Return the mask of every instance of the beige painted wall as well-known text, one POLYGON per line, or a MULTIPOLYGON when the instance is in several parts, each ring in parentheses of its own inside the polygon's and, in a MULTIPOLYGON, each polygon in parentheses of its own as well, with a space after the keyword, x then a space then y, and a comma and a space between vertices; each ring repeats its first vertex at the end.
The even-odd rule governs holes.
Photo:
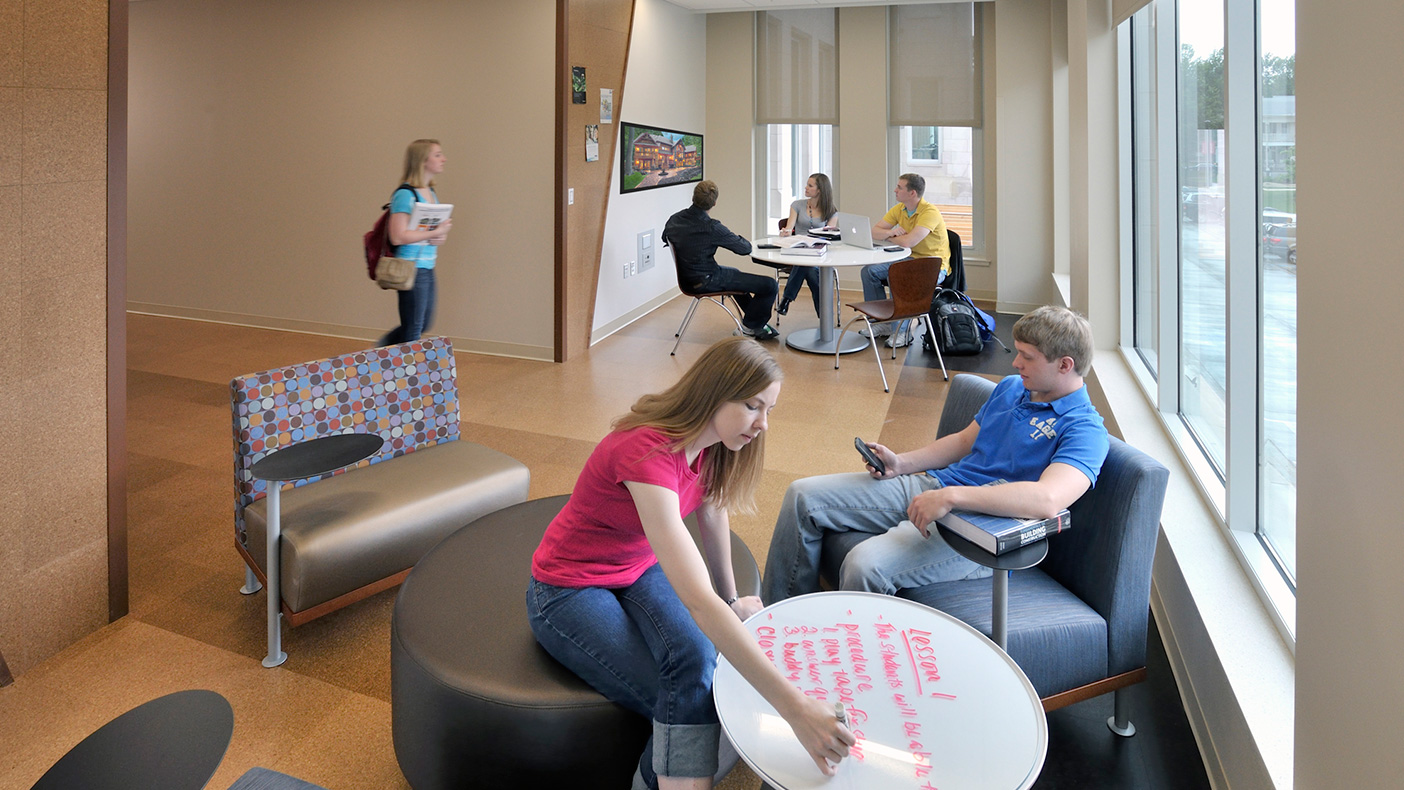
MULTIPOLYGON (((706 151, 705 176, 717 183, 720 191, 718 205, 709 213, 736 233, 753 239, 753 206, 756 194, 754 155, 754 14, 750 12, 708 14, 706 32, 706 151)), ((719 249, 716 256, 717 263, 759 273, 774 272, 751 263, 749 258, 719 249)))
POLYGON ((459 348, 550 359, 553 345, 553 242, 549 209, 553 180, 555 3, 547 0, 382 3, 374 0, 221 3, 215 0, 149 0, 131 5, 129 304, 136 309, 373 339, 397 323, 394 295, 378 290, 366 277, 360 241, 398 181, 405 144, 419 136, 441 139, 449 162, 438 188, 441 199, 455 204, 455 231, 439 252, 438 312, 430 332, 453 337, 459 348))
POLYGON ((1049 68, 1052 61, 1050 7, 1042 0, 1001 0, 995 4, 997 38, 993 52, 996 65, 995 95, 985 101, 995 103, 1000 132, 994 156, 999 168, 994 183, 998 220, 997 298, 1000 311, 1022 312, 1058 299, 1051 280, 1054 247, 1053 166, 1053 84, 1049 68))
POLYGON ((1298 271, 1299 312, 1298 317, 1298 548, 1296 789, 1399 786, 1404 764, 1398 736, 1404 721, 1404 686, 1398 672, 1404 651, 1404 631, 1398 611, 1404 588, 1399 559, 1404 552, 1404 532, 1399 525, 1399 483, 1404 471, 1394 399, 1404 388, 1404 368, 1397 356, 1404 334, 1398 315, 1403 290, 1393 232, 1404 163, 1398 152, 1398 131, 1404 123, 1404 108, 1384 85, 1404 68, 1404 53, 1395 40, 1404 23, 1404 7, 1396 3, 1342 3, 1325 0, 1297 0, 1297 123, 1299 244, 1303 266, 1298 271))
POLYGON ((94 0, 24 0, 0 4, 0 348, 0 540, 0 651, 17 676, 107 621, 106 315, 107 63, 108 3, 94 0))

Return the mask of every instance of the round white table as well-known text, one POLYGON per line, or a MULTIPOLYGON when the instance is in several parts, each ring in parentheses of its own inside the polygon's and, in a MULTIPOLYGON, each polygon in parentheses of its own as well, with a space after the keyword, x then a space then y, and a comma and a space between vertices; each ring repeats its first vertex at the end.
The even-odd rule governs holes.
POLYGON ((1023 672, 1001 649, 973 628, 944 613, 903 599, 871 593, 827 592, 795 597, 768 607, 747 620, 745 625, 781 673, 805 693, 828 704, 841 703, 858 743, 830 779, 820 772, 786 723, 723 657, 718 661, 713 693, 722 728, 743 759, 766 783, 783 790, 818 788, 869 788, 873 790, 1024 790, 1034 784, 1044 763, 1049 735, 1041 700, 1023 672))
MULTIPOLYGON (((767 237, 753 243, 752 259, 756 262, 769 265, 814 266, 821 270, 819 303, 820 307, 819 325, 817 329, 804 329, 791 332, 784 338, 787 345, 797 350, 814 353, 833 354, 837 343, 835 328, 833 282, 834 278, 830 271, 842 267, 859 267, 880 263, 890 263, 909 257, 910 251, 906 249, 888 253, 880 248, 865 250, 838 242, 831 243, 825 256, 821 257, 787 254, 786 245, 794 243, 796 237, 767 237), (780 249, 760 249, 758 244, 780 244, 780 249)), ((869 340, 855 331, 845 337, 840 353, 850 353, 866 349, 869 340)))

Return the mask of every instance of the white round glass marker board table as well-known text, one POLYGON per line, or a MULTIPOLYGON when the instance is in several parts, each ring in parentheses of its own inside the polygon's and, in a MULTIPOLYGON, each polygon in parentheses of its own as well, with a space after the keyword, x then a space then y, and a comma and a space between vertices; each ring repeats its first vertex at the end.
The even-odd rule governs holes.
MULTIPOLYGON (((818 328, 797 330, 789 333, 785 339, 787 345, 797 350, 825 354, 834 354, 838 333, 835 329, 833 278, 830 270, 842 267, 859 267, 880 263, 890 263, 909 257, 910 251, 904 248, 896 252, 887 252, 879 248, 863 250, 853 246, 834 242, 828 245, 826 256, 818 257, 788 254, 786 246, 797 241, 797 237, 768 237, 753 244, 752 260, 763 263, 793 266, 814 266, 820 269, 819 281, 821 289, 819 296, 820 314, 818 328), (780 244, 780 249, 760 249, 759 244, 780 244)), ((842 353, 850 353, 866 349, 869 341, 856 331, 845 335, 842 353)))
POLYGON ((1006 654, 976 630, 946 614, 904 599, 861 592, 824 592, 792 598, 766 608, 744 623, 780 672, 807 695, 828 703, 841 702, 858 743, 830 778, 823 776, 781 716, 721 657, 714 678, 714 699, 723 729, 745 762, 767 783, 783 790, 826 788, 888 790, 1022 790, 1033 786, 1046 757, 1048 731, 1041 701, 1025 675, 1006 654))

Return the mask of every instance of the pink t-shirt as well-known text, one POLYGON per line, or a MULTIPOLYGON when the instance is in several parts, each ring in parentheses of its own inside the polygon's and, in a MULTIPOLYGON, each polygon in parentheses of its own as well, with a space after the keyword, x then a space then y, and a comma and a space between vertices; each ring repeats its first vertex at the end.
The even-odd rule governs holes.
POLYGON ((551 523, 532 558, 532 576, 541 583, 570 588, 592 587, 619 588, 633 584, 657 559, 645 535, 634 501, 624 482, 655 484, 675 491, 679 497, 681 518, 693 512, 705 497, 697 476, 706 453, 705 449, 689 468, 684 451, 669 452, 667 437, 654 428, 642 427, 611 433, 600 442, 584 466, 567 504, 551 523))

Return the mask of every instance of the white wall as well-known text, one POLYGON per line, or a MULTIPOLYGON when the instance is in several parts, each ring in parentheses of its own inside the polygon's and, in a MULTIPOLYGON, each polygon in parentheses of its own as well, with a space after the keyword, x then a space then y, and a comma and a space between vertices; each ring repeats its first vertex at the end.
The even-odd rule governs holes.
POLYGON ((360 242, 399 180, 405 145, 419 136, 441 139, 449 161, 438 187, 442 199, 455 204, 455 231, 439 252, 438 313, 430 332, 452 336, 460 348, 550 359, 553 345, 553 237, 546 223, 553 175, 555 7, 549 0, 382 3, 375 0, 302 0, 298 2, 191 0, 149 0, 130 5, 129 299, 134 309, 372 339, 397 323, 394 295, 377 289, 366 277, 360 242))
POLYGON ((1400 523, 1400 482, 1404 477, 1404 452, 1400 451, 1397 397, 1404 389, 1404 366, 1398 358, 1404 330, 1398 316, 1403 295, 1396 235, 1399 184, 1404 183, 1404 158, 1399 154, 1398 130, 1404 126, 1404 107, 1389 84, 1404 68, 1404 53, 1396 40, 1404 25, 1404 5, 1390 2, 1342 3, 1331 0, 1297 0, 1297 160, 1300 270, 1298 328, 1298 549, 1296 789, 1399 787, 1404 776, 1404 685, 1399 672, 1404 651, 1404 623, 1398 608, 1404 597, 1404 529, 1400 523))
MULTIPOLYGON (((696 67, 706 61, 706 16, 687 11, 662 0, 636 0, 624 87, 615 112, 616 125, 620 120, 678 130, 704 133, 704 166, 707 178, 712 178, 712 140, 705 135, 706 107, 706 70, 696 67)), ((608 200, 591 342, 596 342, 677 293, 671 250, 664 248, 660 237, 668 216, 690 205, 693 184, 684 184, 619 195, 619 159, 626 147, 621 139, 612 164, 614 176, 608 200), (637 233, 654 230, 654 268, 625 279, 622 274, 622 265, 636 259, 637 233)), ((739 197, 728 187, 723 193, 723 202, 739 197)))

